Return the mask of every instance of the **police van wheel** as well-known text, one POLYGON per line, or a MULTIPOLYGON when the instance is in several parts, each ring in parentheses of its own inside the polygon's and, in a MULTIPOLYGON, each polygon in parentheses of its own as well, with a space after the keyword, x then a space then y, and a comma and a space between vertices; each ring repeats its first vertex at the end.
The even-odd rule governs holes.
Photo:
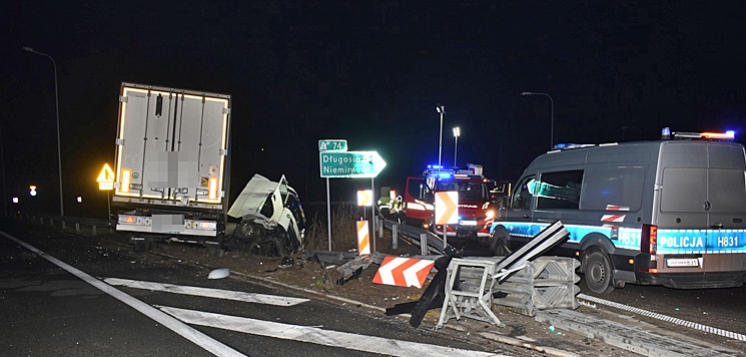
POLYGON ((504 226, 497 226, 493 232, 491 241, 491 245, 490 249, 495 256, 507 256, 511 254, 509 246, 509 242, 510 236, 507 230, 504 226))
POLYGON ((600 251, 594 251, 587 255, 584 264, 584 278, 587 286, 592 292, 602 294, 611 292, 614 288, 612 284, 613 274, 608 256, 604 253, 600 251))

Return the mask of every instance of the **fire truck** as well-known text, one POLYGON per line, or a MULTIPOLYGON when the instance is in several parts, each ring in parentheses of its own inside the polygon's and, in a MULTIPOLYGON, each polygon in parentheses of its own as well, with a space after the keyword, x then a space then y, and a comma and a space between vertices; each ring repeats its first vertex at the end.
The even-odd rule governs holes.
POLYGON ((437 165, 428 165, 422 176, 411 176, 407 178, 404 195, 403 212, 407 224, 428 229, 438 234, 442 234, 444 226, 434 224, 434 198, 436 192, 451 191, 458 191, 458 210, 459 222, 455 224, 445 225, 446 235, 478 240, 486 244, 489 240, 491 226, 498 209, 491 195, 494 182, 483 176, 481 165, 468 164, 466 170, 460 169, 447 169, 437 165))

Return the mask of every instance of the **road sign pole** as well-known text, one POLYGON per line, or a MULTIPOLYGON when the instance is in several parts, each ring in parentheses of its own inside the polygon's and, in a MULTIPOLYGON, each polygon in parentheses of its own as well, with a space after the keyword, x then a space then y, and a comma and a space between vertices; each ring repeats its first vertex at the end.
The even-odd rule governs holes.
POLYGON ((330 187, 329 178, 326 178, 327 201, 327 206, 328 228, 328 239, 329 251, 332 251, 331 228, 331 215, 330 194, 330 187))
POLYGON ((443 226, 443 248, 446 249, 447 247, 447 232, 446 234, 447 228, 446 230, 447 225, 445 223, 443 226))
MULTIPOLYGON (((374 202, 371 202, 372 214, 371 222, 372 232, 372 251, 375 255, 376 251, 376 220, 377 222, 376 208, 374 202)), ((374 178, 371 178, 371 191, 372 193, 369 199, 372 201, 374 200, 375 194, 374 178)), ((365 211, 364 207, 363 208, 365 211)))
POLYGON ((107 192, 107 200, 108 212, 107 223, 107 227, 109 227, 110 226, 111 214, 110 197, 108 189, 107 192))

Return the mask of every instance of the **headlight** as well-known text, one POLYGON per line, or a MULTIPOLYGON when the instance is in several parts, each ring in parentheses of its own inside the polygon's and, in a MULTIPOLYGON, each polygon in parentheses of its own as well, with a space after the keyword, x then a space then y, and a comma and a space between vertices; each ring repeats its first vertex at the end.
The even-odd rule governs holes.
POLYGON ((488 210, 486 213, 486 218, 489 219, 493 219, 495 216, 495 211, 493 210, 488 210))

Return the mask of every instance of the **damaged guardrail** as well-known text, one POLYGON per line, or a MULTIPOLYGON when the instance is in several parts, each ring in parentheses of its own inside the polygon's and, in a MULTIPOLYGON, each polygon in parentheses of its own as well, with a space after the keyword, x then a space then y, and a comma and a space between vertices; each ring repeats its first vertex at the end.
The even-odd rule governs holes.
POLYGON ((574 296, 580 291, 575 284, 580 280, 575 274, 578 263, 575 259, 549 257, 535 259, 540 255, 566 240, 569 234, 560 221, 555 221, 530 240, 527 244, 506 257, 463 259, 458 251, 451 248, 444 250, 446 254, 435 262, 437 273, 418 302, 401 304, 387 310, 386 315, 395 315, 403 313, 412 313, 410 324, 415 328, 419 326, 426 311, 438 307, 442 309, 437 327, 441 327, 451 318, 465 316, 492 323, 499 326, 505 326, 492 311, 492 304, 510 306, 529 315, 534 315, 537 308, 566 307, 574 309, 579 306, 574 296))
MULTIPOLYGON (((482 284, 490 284, 490 279, 495 276, 494 268, 503 257, 468 259, 454 259, 449 267, 454 281, 451 285, 451 289, 456 289, 460 292, 451 291, 451 294, 474 294, 489 288, 492 297, 491 304, 513 308, 513 311, 531 317, 535 316, 538 310, 561 308, 575 310, 580 306, 575 296, 581 291, 577 284, 580 278, 575 272, 581 263, 576 259, 567 257, 543 256, 525 264, 523 268, 514 272, 511 276, 502 282, 489 287, 482 284)), ((472 302, 462 302, 466 311, 465 316, 488 322, 489 314, 480 313, 480 309, 472 302)))
POLYGON ((533 316, 538 305, 534 301, 555 307, 566 306, 569 297, 569 306, 577 307, 574 296, 580 291, 575 289, 575 285, 579 280, 574 277, 575 263, 565 262, 563 258, 556 258, 557 262, 542 260, 543 264, 535 265, 532 260, 567 239, 569 233, 560 221, 555 221, 535 236, 525 245, 510 255, 500 258, 463 259, 454 257, 448 266, 447 281, 445 287, 445 297, 439 321, 436 327, 440 327, 452 317, 459 319, 462 315, 504 327, 504 325, 491 310, 492 303, 514 307, 533 316), (473 276, 469 280, 459 278, 461 273, 473 276), (540 286, 533 285, 537 280, 546 282, 540 286), (562 268, 574 268, 568 272, 561 272, 562 268), (517 276, 517 281, 511 283, 510 279, 517 276), (494 299, 496 293, 504 297, 494 299), (535 271, 540 267, 544 267, 539 272, 535 271))

